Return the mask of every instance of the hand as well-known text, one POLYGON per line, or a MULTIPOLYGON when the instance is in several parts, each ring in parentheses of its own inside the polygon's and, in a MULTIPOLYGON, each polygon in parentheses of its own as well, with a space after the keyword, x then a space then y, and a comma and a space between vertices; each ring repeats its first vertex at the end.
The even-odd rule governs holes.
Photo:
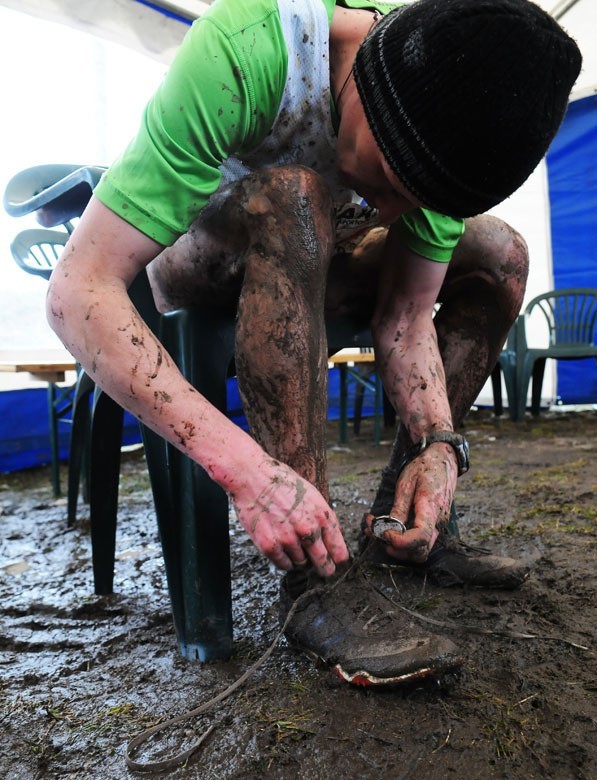
POLYGON ((288 466, 268 457, 256 470, 251 469, 242 487, 235 490, 232 500, 241 523, 259 550, 280 569, 289 570, 310 560, 319 576, 331 576, 335 570, 335 565, 347 560, 349 556, 338 519, 333 511, 315 487, 301 477, 288 466))
MULTIPOLYGON (((400 561, 416 563, 424 563, 438 536, 438 527, 447 523, 457 481, 458 471, 455 453, 449 444, 435 443, 408 464, 401 473, 397 483, 394 503, 389 514, 403 522, 408 529, 402 534, 394 531, 385 531, 384 538, 388 543, 385 549, 389 555, 400 561)), ((373 516, 369 514, 365 520, 369 536, 373 516)))

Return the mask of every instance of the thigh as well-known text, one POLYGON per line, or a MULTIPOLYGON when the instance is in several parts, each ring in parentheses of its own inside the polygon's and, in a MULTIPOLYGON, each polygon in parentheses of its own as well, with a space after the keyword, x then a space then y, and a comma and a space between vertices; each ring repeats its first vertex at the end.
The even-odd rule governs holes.
POLYGON ((190 305, 205 305, 230 308, 236 306, 242 283, 246 251, 249 239, 247 232, 238 221, 234 224, 228 217, 235 204, 239 204, 242 197, 242 189, 235 183, 214 194, 186 233, 154 259, 148 267, 148 274, 157 307, 162 313, 190 305))
POLYGON ((316 172, 302 166, 292 165, 264 169, 223 187, 213 194, 188 231, 172 246, 164 250, 149 266, 148 272, 158 309, 163 312, 189 305, 234 308, 238 303, 248 262, 255 271, 259 266, 287 276, 291 284, 302 285, 309 295, 309 284, 322 291, 332 249, 333 231, 329 190, 322 178, 316 172))
POLYGON ((465 221, 465 231, 455 250, 438 300, 443 302, 464 286, 475 285, 481 289, 485 289, 500 298, 504 296, 522 301, 524 294, 528 272, 528 251, 526 243, 519 233, 502 220, 491 215, 482 215, 465 221))

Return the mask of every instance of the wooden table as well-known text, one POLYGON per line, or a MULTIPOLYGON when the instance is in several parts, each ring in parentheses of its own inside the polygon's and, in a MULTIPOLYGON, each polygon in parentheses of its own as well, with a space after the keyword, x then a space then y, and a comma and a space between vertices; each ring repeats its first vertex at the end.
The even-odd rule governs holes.
POLYGON ((76 361, 66 350, 56 349, 43 350, 23 349, 15 349, 13 350, 0 350, 0 372, 17 373, 28 373, 34 379, 52 383, 64 381, 66 372, 76 370, 76 361))
POLYGON ((383 399, 381 382, 376 373, 373 381, 361 375, 358 369, 359 364, 365 363, 370 364, 375 362, 375 356, 373 350, 365 352, 345 349, 328 358, 329 368, 338 367, 340 374, 340 420, 339 443, 343 445, 347 443, 347 432, 348 428, 347 421, 348 416, 347 405, 347 384, 349 376, 351 377, 364 388, 370 389, 374 395, 375 403, 374 426, 374 439, 376 444, 380 443, 381 433, 382 403, 383 399))

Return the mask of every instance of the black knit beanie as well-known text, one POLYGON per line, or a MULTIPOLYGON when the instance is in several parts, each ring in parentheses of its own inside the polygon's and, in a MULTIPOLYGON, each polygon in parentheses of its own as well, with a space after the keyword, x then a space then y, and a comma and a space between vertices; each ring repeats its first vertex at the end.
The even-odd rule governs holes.
POLYGON ((370 128, 388 164, 409 191, 426 206, 448 215, 464 217, 482 213, 508 197, 528 178, 546 152, 564 116, 569 95, 581 68, 581 54, 576 44, 548 14, 530 0, 420 0, 394 10, 382 19, 359 47, 354 66, 354 77, 370 128))

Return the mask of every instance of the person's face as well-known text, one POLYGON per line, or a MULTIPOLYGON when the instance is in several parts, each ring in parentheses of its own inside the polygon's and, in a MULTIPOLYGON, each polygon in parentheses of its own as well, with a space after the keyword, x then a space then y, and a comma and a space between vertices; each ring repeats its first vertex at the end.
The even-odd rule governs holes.
POLYGON ((382 222, 389 224, 403 214, 423 205, 407 191, 402 183, 391 170, 380 150, 369 127, 354 81, 343 105, 337 136, 337 163, 342 183, 357 192, 369 205, 378 209, 382 222))

